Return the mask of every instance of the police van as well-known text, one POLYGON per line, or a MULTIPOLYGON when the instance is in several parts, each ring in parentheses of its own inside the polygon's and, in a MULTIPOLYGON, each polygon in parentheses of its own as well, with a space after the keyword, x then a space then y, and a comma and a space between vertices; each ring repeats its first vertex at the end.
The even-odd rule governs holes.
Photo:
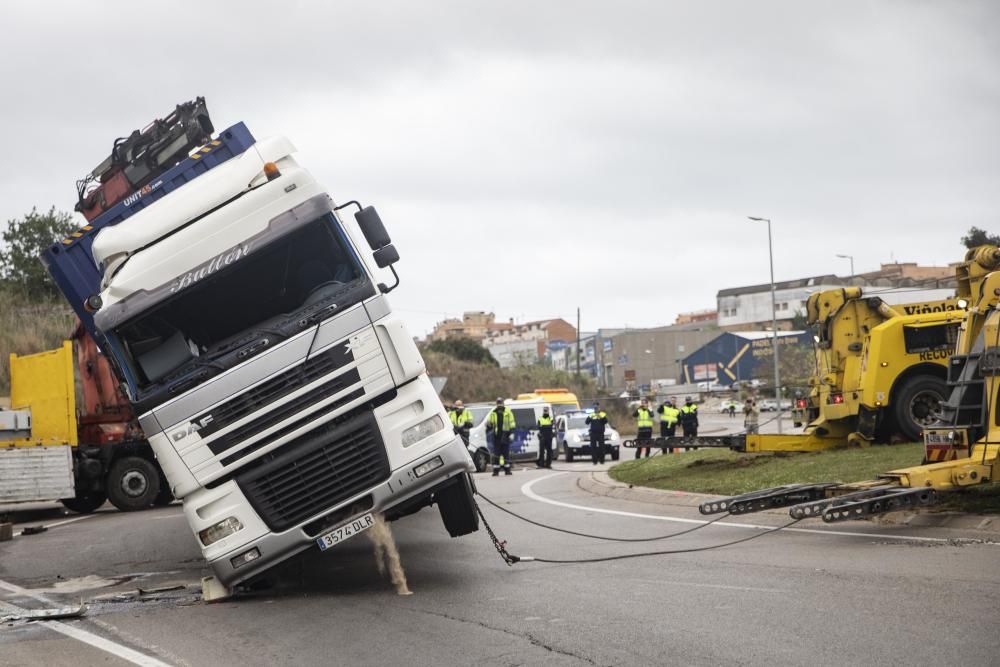
MULTIPOLYGON (((536 399, 526 400, 505 400, 505 407, 512 411, 515 421, 515 429, 510 441, 510 456, 512 461, 536 460, 539 452, 539 441, 537 425, 545 407, 549 407, 551 416, 552 406, 547 402, 536 399)), ((477 403, 466 406, 473 415, 473 426, 470 432, 468 449, 478 472, 482 472, 491 467, 492 433, 486 430, 486 417, 496 407, 495 403, 477 403)), ((555 457, 555 439, 553 439, 553 457, 555 457)))

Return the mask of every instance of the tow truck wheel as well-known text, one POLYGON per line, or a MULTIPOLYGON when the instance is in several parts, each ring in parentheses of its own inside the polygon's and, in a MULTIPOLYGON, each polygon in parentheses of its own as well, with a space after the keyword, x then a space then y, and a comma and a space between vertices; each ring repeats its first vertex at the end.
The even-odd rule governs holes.
POLYGON ((118 460, 112 465, 107 478, 106 488, 108 497, 112 504, 121 511, 133 511, 145 509, 152 505, 160 492, 160 483, 159 474, 154 464, 145 458, 129 455, 118 460))
POLYGON ((84 514, 88 514, 93 512, 102 506, 107 500, 106 495, 102 492, 98 491, 79 493, 74 498, 68 499, 64 499, 60 501, 66 508, 74 512, 84 514))
POLYGON ((456 537, 475 532, 479 526, 479 518, 477 513, 473 496, 473 488, 468 474, 461 474, 448 486, 435 494, 442 520, 451 537, 456 537))
POLYGON ((937 412, 947 397, 947 386, 944 380, 926 374, 909 379, 893 399, 893 417, 899 433, 908 441, 914 442, 920 440, 922 430, 938 423, 937 412))

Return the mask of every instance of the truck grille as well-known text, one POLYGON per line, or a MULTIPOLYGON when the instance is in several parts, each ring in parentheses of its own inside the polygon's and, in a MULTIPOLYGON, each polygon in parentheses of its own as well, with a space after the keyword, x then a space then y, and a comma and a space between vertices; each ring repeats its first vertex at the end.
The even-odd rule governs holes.
MULTIPOLYGON (((215 454, 221 453, 274 425, 306 410, 313 405, 343 391, 348 387, 360 381, 360 376, 357 369, 351 369, 314 389, 298 399, 290 401, 279 407, 209 442, 208 447, 215 454)), ((296 427, 303 421, 315 418, 315 415, 309 415, 282 430, 290 430, 296 427)), ((363 388, 351 393, 352 399, 364 394, 363 388)), ((271 440, 281 437, 281 432, 272 436, 271 440)), ((239 452, 237 458, 246 454, 239 452)))
POLYGON ((365 411, 343 422, 327 424, 286 444, 275 458, 236 476, 236 481, 250 503, 272 531, 281 532, 358 494, 388 479, 391 470, 373 412, 365 411))
MULTIPOLYGON (((353 361, 353 355, 344 344, 338 343, 331 348, 229 400, 192 419, 197 423, 209 422, 199 431, 200 437, 205 438, 276 400, 281 398, 353 361)), ((212 446, 213 453, 217 453, 226 447, 218 449, 212 446)), ((248 437, 245 432, 242 437, 248 437)))

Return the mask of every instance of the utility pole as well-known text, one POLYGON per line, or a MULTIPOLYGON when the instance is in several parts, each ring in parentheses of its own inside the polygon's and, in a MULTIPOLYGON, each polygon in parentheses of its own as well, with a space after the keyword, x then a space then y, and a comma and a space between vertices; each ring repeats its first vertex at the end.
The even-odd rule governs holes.
POLYGON ((578 380, 580 376, 580 357, 581 351, 580 347, 581 343, 580 326, 580 309, 578 306, 577 310, 576 343, 576 376, 578 380))
POLYGON ((773 249, 771 229, 771 220, 766 218, 750 216, 749 220, 767 222, 771 286, 772 318, 774 377, 774 385, 775 399, 777 403, 777 430, 780 435, 782 432, 782 420, 779 365, 778 332, 776 322, 776 287, 774 279, 773 262, 773 249))

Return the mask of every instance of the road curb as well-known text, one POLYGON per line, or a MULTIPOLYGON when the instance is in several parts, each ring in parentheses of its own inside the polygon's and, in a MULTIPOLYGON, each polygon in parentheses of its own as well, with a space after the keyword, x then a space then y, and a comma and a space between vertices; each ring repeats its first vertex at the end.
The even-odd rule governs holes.
MULTIPOLYGON (((706 494, 664 490, 625 484, 612 479, 606 472, 597 471, 589 474, 580 475, 577 480, 578 488, 595 495, 638 502, 671 506, 696 507, 704 500, 719 497, 706 494)), ((901 525, 913 527, 926 527, 945 528, 988 533, 1000 535, 1000 516, 969 514, 957 512, 892 512, 869 520, 876 525, 901 525)), ((787 509, 768 510, 762 513, 787 517, 787 509)))

